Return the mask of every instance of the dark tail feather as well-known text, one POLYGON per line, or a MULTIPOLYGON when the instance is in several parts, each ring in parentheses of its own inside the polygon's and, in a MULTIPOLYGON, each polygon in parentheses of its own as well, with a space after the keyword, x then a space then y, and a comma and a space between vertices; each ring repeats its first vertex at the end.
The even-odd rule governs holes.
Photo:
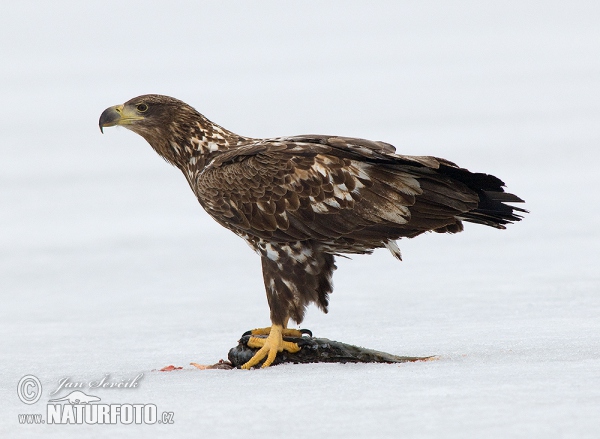
POLYGON ((477 208, 460 216, 460 219, 469 222, 486 225, 500 229, 505 229, 505 225, 521 220, 524 217, 514 212, 529 213, 524 209, 506 204, 504 202, 513 203, 519 203, 525 201, 515 195, 510 193, 481 190, 479 192, 480 201, 477 208))
POLYGON ((460 219, 469 222, 486 225, 500 229, 505 229, 505 225, 519 221, 524 217, 514 212, 529 213, 525 209, 509 205, 503 203, 522 203, 525 201, 513 194, 504 192, 504 183, 498 178, 492 175, 480 173, 473 173, 465 169, 451 166, 441 165, 440 172, 462 182, 478 193, 480 200, 477 208, 473 210, 460 215, 460 219))

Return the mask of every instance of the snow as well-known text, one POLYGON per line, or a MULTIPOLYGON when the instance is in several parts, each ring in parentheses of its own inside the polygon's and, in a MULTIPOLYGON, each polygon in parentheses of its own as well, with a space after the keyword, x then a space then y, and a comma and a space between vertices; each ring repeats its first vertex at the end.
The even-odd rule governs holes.
POLYGON ((427 2, 331 2, 323 3, 242 2, 14 2, 5 4, 0 19, 0 299, 0 437, 233 437, 296 437, 595 438, 600 436, 600 255, 598 146, 600 137, 600 6, 595 2, 427 2), (269 324, 259 260, 242 241, 213 222, 200 208, 181 174, 159 159, 143 139, 124 129, 97 130, 100 111, 142 93, 166 93, 192 104, 212 120, 240 134, 259 137, 316 133, 363 137, 393 143, 401 153, 443 156, 465 167, 498 175, 525 201, 532 214, 504 232, 474 225, 455 236, 429 235, 400 243, 404 261, 399 263, 385 249, 372 256, 339 259, 330 311, 326 316, 312 306, 303 325, 319 336, 403 355, 439 355, 438 361, 396 365, 285 365, 259 371, 196 370, 189 362, 212 363, 224 357, 244 330, 269 324), (131 378, 144 373, 138 389, 87 389, 107 403, 151 403, 175 414, 173 425, 19 425, 18 413, 44 413, 51 392, 65 376, 74 381, 131 378), (41 401, 28 407, 17 398, 17 383, 26 374, 36 375, 44 385, 41 401), (171 372, 155 371, 171 363, 185 369, 171 372))

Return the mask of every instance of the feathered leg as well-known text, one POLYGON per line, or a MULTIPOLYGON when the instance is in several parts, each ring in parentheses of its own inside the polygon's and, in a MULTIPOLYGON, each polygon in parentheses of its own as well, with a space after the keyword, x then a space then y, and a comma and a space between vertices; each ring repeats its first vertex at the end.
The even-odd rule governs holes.
POLYGON ((335 269, 334 257, 317 249, 310 241, 276 245, 269 243, 262 243, 258 246, 262 256, 263 273, 268 301, 271 311, 271 328, 263 328, 252 331, 252 335, 268 334, 267 338, 251 337, 248 346, 261 349, 241 368, 248 369, 258 364, 262 359, 267 358, 261 367, 267 367, 272 364, 278 352, 285 350, 297 353, 300 349, 296 343, 287 342, 283 340, 283 336, 303 336, 300 331, 287 329, 287 324, 290 318, 298 323, 302 322, 306 306, 312 302, 316 303, 323 311, 327 313, 328 295, 332 290, 332 274, 335 269))

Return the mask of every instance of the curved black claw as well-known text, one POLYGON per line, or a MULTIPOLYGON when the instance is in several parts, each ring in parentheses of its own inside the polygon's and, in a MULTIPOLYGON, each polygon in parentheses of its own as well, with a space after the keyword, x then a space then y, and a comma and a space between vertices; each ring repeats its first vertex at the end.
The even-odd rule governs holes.
POLYGON ((312 331, 308 329, 300 329, 298 330, 302 333, 303 337, 304 335, 308 335, 310 337, 314 336, 313 335, 312 331))

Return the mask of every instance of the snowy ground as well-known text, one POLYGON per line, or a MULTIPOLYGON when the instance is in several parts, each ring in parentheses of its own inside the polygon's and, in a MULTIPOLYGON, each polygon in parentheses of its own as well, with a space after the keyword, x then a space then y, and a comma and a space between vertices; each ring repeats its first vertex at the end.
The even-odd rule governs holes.
POLYGON ((241 2, 224 6, 219 2, 18 2, 4 4, 0 20, 0 355, 0 437, 234 437, 293 437, 600 438, 600 194, 600 8, 597 2, 403 2, 323 3, 241 2), (459 236, 431 235, 400 243, 405 260, 400 264, 385 252, 339 261, 330 313, 325 316, 312 307, 303 326, 322 336, 403 355, 440 355, 439 361, 399 365, 288 365, 255 372, 192 369, 189 362, 211 363, 223 358, 244 330, 269 323, 258 258, 240 240, 210 220, 195 201, 183 177, 157 157, 143 140, 123 128, 100 133, 96 122, 103 109, 143 93, 166 93, 187 101, 216 122, 238 133, 258 137, 312 133, 348 135, 389 141, 402 153, 440 155, 471 169, 497 174, 526 202, 532 214, 504 232, 472 225, 459 236), (114 381, 142 374, 138 389, 87 389, 106 403, 150 403, 175 414, 173 425, 19 425, 18 414, 43 413, 60 378, 89 382, 109 374, 114 381), (36 375, 44 386, 40 402, 26 406, 17 397, 17 382, 26 374, 36 375), (169 363, 185 367, 181 371, 155 372, 169 363))

